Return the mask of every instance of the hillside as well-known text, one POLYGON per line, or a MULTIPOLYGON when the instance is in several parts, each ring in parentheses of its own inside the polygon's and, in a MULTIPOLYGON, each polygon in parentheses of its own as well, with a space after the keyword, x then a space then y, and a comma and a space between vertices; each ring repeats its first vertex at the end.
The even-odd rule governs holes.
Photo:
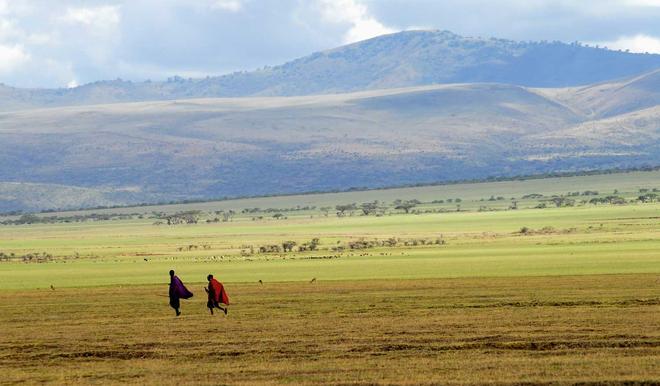
POLYGON ((623 79, 619 81, 602 83, 574 89, 562 90, 556 93, 556 98, 579 109, 584 114, 595 117, 608 117, 626 113, 650 107, 657 106, 660 102, 660 69, 629 79, 623 79))
POLYGON ((660 164, 660 107, 646 107, 660 92, 654 85, 657 72, 620 81, 570 89, 541 89, 499 84, 453 84, 298 97, 216 98, 52 108, 0 113, 0 140, 5 150, 0 155, 0 182, 47 184, 87 189, 89 201, 71 202, 57 196, 68 193, 60 188, 51 190, 52 202, 36 200, 25 187, 22 194, 9 194, 0 185, 0 207, 19 209, 69 208, 117 203, 209 198, 346 189, 352 187, 377 187, 498 176, 506 176, 600 168, 630 167, 660 164), (592 89, 610 90, 606 99, 610 107, 595 111, 588 110, 588 103, 598 104, 582 96, 592 89), (625 113, 612 116, 618 107, 625 113))
POLYGON ((0 182, 0 212, 6 213, 17 210, 32 211, 53 208, 73 208, 124 205, 154 199, 154 196, 145 196, 127 189, 85 188, 53 184, 26 183, 20 182, 0 182))
POLYGON ((452 83, 494 82, 533 87, 574 87, 628 77, 660 68, 660 55, 637 54, 557 42, 519 42, 507 40, 464 37, 445 31, 404 31, 316 53, 278 66, 202 79, 183 79, 175 76, 165 82, 131 82, 119 80, 97 82, 70 89, 22 89, 0 86, 0 112, 39 107, 216 97, 310 95, 452 83))

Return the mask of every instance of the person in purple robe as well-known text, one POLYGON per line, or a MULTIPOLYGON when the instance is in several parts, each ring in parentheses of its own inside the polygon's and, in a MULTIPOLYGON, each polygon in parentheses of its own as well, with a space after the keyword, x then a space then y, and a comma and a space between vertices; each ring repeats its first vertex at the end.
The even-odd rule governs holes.
POLYGON ((174 270, 169 271, 170 276, 169 293, 170 305, 175 311, 177 316, 181 315, 180 308, 180 299, 188 299, 192 297, 193 293, 188 290, 184 285, 180 279, 176 276, 174 270))

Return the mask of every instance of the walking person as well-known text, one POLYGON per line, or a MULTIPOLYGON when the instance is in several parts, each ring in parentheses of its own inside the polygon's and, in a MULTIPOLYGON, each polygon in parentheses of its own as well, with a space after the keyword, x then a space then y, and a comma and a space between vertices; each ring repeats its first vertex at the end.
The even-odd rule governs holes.
POLYGON ((222 283, 221 283, 214 278, 212 274, 210 274, 206 277, 210 284, 205 289, 208 294, 208 299, 207 306, 213 316, 214 308, 217 308, 224 312, 226 316, 228 312, 229 299, 226 292, 222 283), (220 306, 222 302, 225 306, 224 308, 220 306))
POLYGON ((181 315, 180 308, 180 299, 188 299, 192 297, 193 293, 188 290, 182 282, 175 274, 174 269, 169 271, 170 276, 169 293, 169 303, 171 307, 175 310, 177 316, 181 315))

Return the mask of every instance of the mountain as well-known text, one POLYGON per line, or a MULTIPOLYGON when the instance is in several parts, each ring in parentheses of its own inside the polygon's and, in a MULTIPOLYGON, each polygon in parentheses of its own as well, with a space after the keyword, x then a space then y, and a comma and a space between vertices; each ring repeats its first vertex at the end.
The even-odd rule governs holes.
POLYGON ((211 98, 44 108, 0 113, 0 183, 0 208, 27 209, 67 208, 118 203, 209 198, 344 189, 352 187, 377 187, 476 178, 660 164, 660 117, 658 71, 611 82, 567 88, 536 88, 494 83, 446 84, 375 90, 338 94, 286 97, 211 98), (84 193, 85 201, 68 200, 59 196, 84 193), (50 202, 43 196, 44 189, 50 193, 50 202))
POLYGON ((531 87, 573 87, 628 77, 660 68, 660 55, 630 53, 585 46, 577 43, 568 44, 557 42, 518 42, 509 40, 462 37, 447 31, 404 31, 313 54, 278 66, 202 79, 185 79, 174 77, 165 82, 130 82, 121 80, 96 82, 69 89, 22 89, 0 86, 0 112, 30 108, 211 97, 286 96, 323 94, 453 83, 502 83, 531 87))
POLYGON ((607 82, 575 89, 561 90, 554 96, 563 102, 576 107, 585 115, 597 117, 609 117, 659 105, 660 101, 660 69, 629 79, 612 82, 607 82))

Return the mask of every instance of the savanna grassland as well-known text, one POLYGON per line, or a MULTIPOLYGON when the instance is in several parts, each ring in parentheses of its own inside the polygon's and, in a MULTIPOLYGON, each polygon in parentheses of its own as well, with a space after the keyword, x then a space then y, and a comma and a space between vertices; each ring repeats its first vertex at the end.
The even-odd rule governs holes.
POLYGON ((547 383, 652 384, 660 381, 660 205, 652 194, 660 185, 658 172, 486 184, 420 188, 307 196, 297 205, 293 197, 271 198, 268 206, 248 200, 186 205, 108 210, 109 218, 90 217, 91 212, 44 214, 36 217, 53 216, 45 223, 36 218, 8 217, 0 229, 0 320, 4 332, 0 337, 0 364, 4 383, 143 383, 250 384, 258 383, 359 384, 532 384, 547 383), (231 298, 230 314, 211 316, 205 308, 204 277, 211 272, 224 282, 231 298), (167 304, 167 270, 174 269, 196 296, 183 304, 183 315, 177 318, 167 304), (336 205, 357 204, 338 217, 336 205), (181 219, 195 220, 188 224, 166 225, 181 219), (360 204, 377 200, 376 209, 360 204))
POLYGON ((244 284, 229 284, 233 302, 228 317, 205 313, 199 285, 190 286, 198 295, 184 304, 183 315, 176 319, 165 304, 165 286, 100 287, 79 289, 1 292, 2 318, 6 333, 1 336, 3 383, 40 382, 68 383, 251 384, 305 383, 310 384, 477 384, 490 383, 505 384, 565 382, 650 384, 659 381, 660 327, 657 275, 627 275, 515 278, 345 281, 244 284))

